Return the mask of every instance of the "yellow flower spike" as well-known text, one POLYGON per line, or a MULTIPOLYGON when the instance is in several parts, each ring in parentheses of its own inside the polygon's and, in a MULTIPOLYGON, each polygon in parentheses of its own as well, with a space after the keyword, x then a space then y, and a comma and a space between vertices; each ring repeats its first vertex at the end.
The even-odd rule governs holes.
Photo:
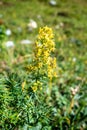
POLYGON ((46 65, 48 69, 47 68, 48 78, 52 79, 53 76, 56 77, 56 72, 54 70, 56 67, 56 58, 53 58, 50 56, 52 51, 53 53, 55 49, 55 44, 53 40, 54 37, 52 29, 46 26, 47 27, 40 28, 38 38, 36 42, 36 50, 35 57, 35 61, 39 63, 37 63, 37 67, 39 70, 42 66, 46 65))
MULTIPOLYGON (((55 46, 54 39, 53 41, 54 35, 52 29, 46 26, 47 27, 40 28, 39 33, 39 34, 35 43, 34 58, 32 63, 33 64, 29 66, 29 70, 34 73, 38 76, 39 74, 44 76, 45 78, 49 78, 50 83, 51 82, 53 77, 57 77, 56 70, 56 58, 51 57, 52 52, 56 51, 55 50, 55 46)), ((42 87, 41 83, 38 83, 41 81, 38 81, 32 85, 32 89, 35 93, 39 87, 40 90, 42 87)))

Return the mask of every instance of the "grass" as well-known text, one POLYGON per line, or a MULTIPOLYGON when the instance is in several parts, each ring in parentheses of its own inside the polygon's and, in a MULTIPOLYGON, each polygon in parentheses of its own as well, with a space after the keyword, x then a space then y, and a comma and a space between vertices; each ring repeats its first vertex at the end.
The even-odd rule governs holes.
MULTIPOLYGON (((6 36, 3 42, 4 45, 7 40, 12 40, 15 44, 15 48, 6 48, 5 46, 5 52, 2 52, 1 56, 0 57, 0 73, 1 77, 5 75, 7 75, 8 71, 17 72, 20 76, 25 75, 25 71, 23 70, 24 64, 25 66, 27 62, 29 62, 25 57, 29 56, 32 52, 33 47, 34 48, 33 44, 27 45, 22 45, 20 44, 21 40, 25 39, 29 39, 30 40, 34 43, 38 33, 38 29, 46 25, 52 28, 54 32, 55 36, 56 50, 55 55, 57 59, 58 69, 58 78, 55 82, 55 86, 53 89, 53 93, 52 98, 53 96, 54 101, 52 101, 52 105, 61 113, 59 116, 61 115, 70 119, 71 125, 69 129, 75 130, 79 129, 83 130, 87 128, 85 116, 87 115, 87 87, 87 35, 87 4, 86 0, 61 0, 55 0, 57 1, 57 5, 55 6, 51 6, 48 1, 44 0, 17 0, 19 1, 14 0, 10 0, 6 1, 7 0, 1 0, 0 5, 0 23, 6 28, 4 29, 9 29, 13 32, 11 36, 6 36), (75 103, 74 107, 71 107, 71 116, 69 112, 70 106, 73 102, 72 97, 72 93, 71 88, 77 88, 78 85, 80 89, 77 93, 74 98, 75 103), (30 19, 36 20, 38 27, 32 31, 28 31, 28 24, 30 19), (19 28, 21 28, 21 32, 18 31, 19 28), (75 129, 74 125, 78 126, 75 129), (80 110, 80 114, 78 114, 79 112, 80 110), (82 118, 78 118, 81 117, 82 115, 82 118), (63 113, 61 112, 64 111, 63 113)), ((54 125, 53 124, 54 129, 53 130, 57 128, 58 129, 60 130, 57 125, 59 120, 60 122, 61 129, 68 129, 63 127, 63 121, 62 117, 58 119, 58 116, 55 116, 54 125)))

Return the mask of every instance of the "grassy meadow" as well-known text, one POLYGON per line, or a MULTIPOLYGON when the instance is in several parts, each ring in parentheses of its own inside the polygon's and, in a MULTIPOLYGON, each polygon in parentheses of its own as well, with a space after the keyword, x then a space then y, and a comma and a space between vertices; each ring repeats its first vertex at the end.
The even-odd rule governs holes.
POLYGON ((85 0, 23 0, 0 0, 0 105, 0 130, 87 130, 87 1, 85 0), (56 69, 56 76, 54 76, 54 70, 52 69, 56 69), (52 35, 51 28, 53 30, 54 40, 52 35), (42 29, 40 32, 40 27, 42 29), (55 46, 53 45, 55 41, 55 46))

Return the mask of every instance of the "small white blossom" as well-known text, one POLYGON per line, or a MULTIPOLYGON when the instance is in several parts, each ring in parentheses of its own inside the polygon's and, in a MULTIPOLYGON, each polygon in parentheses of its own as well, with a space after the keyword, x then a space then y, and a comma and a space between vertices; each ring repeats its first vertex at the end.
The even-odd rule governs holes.
POLYGON ((79 86, 76 86, 76 88, 72 88, 71 86, 71 91, 72 95, 75 95, 79 90, 79 86))
POLYGON ((75 57, 72 59, 74 63, 75 61, 76 63, 76 58, 75 57))
POLYGON ((5 33, 7 36, 10 36, 12 33, 10 29, 7 29, 5 33))
POLYGON ((49 3, 50 5, 55 6, 57 5, 56 1, 54 0, 50 0, 49 3))
POLYGON ((8 41, 5 43, 6 47, 14 47, 14 42, 12 41, 8 41))
POLYGON ((37 28, 37 23, 33 20, 31 19, 29 23, 28 22, 28 27, 29 31, 33 31, 32 30, 37 28))
POLYGON ((24 44, 31 44, 33 42, 27 39, 25 39, 23 40, 19 43, 24 44))
POLYGON ((57 25, 56 24, 55 29, 59 29, 60 27, 61 26, 57 25))
POLYGON ((20 27, 17 28, 17 29, 20 34, 22 32, 22 28, 20 27))
POLYGON ((65 26, 64 25, 63 21, 62 23, 61 21, 59 25, 61 26, 59 27, 61 27, 65 26))

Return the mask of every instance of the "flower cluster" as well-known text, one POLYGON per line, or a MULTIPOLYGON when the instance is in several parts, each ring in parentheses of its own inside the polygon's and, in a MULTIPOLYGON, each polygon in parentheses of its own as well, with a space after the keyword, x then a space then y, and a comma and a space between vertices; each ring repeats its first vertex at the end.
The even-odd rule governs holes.
POLYGON ((51 79, 54 77, 56 77, 56 69, 55 71, 56 65, 56 58, 52 58, 51 53, 54 52, 55 48, 55 44, 53 39, 54 37, 52 30, 52 29, 46 26, 47 27, 40 28, 39 33, 37 40, 35 44, 35 51, 34 55, 35 53, 34 62, 36 63, 37 69, 41 69, 41 67, 43 71, 45 69, 44 73, 46 74, 47 71, 47 77, 51 79))
POLYGON ((40 88, 41 91, 42 87, 42 83, 39 81, 37 81, 33 83, 32 88, 33 92, 34 92, 38 91, 36 90, 40 88))
MULTIPOLYGON (((31 65, 29 67, 28 65, 28 70, 32 72, 33 74, 33 78, 35 75, 37 79, 40 80, 39 76, 40 77, 43 77, 41 78, 45 77, 49 79, 50 79, 51 82, 52 78, 57 76, 56 71, 56 58, 52 56, 52 54, 55 50, 55 46, 54 39, 53 40, 54 36, 52 30, 52 29, 46 26, 47 27, 40 28, 39 33, 39 34, 35 43, 34 54, 33 61, 31 65)), ((32 87, 32 90, 35 92, 38 88, 37 86, 38 82, 36 81, 32 87)), ((40 84, 39 86, 41 86, 40 84)))

